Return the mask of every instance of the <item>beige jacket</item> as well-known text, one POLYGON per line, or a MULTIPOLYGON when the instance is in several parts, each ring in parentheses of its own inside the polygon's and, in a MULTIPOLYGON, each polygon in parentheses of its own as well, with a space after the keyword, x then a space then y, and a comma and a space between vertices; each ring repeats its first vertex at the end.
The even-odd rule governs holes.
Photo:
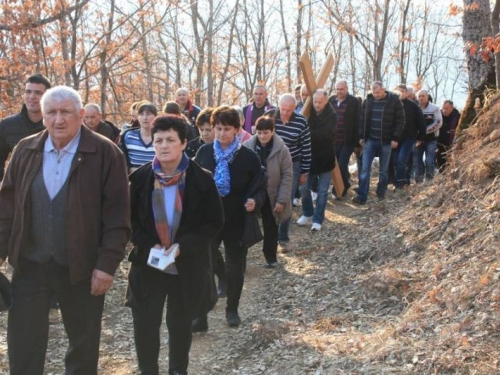
MULTIPOLYGON (((268 186, 267 190, 271 205, 273 209, 277 201, 285 205, 284 210, 279 214, 274 214, 278 224, 282 223, 291 216, 292 209, 291 200, 291 194, 293 175, 293 165, 289 150, 281 138, 275 133, 273 136, 273 146, 270 154, 267 160, 267 164, 268 186)), ((245 146, 255 151, 257 140, 257 136, 255 135, 243 144, 245 146)))

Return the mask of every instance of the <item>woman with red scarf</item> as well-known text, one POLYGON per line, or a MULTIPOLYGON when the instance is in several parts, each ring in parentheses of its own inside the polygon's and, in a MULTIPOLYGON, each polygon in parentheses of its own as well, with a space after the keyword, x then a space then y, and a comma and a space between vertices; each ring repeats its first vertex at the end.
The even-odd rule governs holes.
POLYGON ((165 301, 167 302, 166 321, 169 333, 169 374, 186 374, 192 337, 191 322, 194 317, 207 312, 213 307, 217 298, 211 263, 210 244, 222 228, 224 220, 222 204, 212 176, 184 154, 187 143, 188 125, 182 116, 166 115, 154 119, 152 133, 155 156, 153 161, 141 167, 130 176, 132 236, 134 248, 129 257, 132 264, 129 274, 129 284, 127 292, 127 304, 132 310, 136 350, 141 374, 159 374, 158 358, 160 347, 160 329, 165 301), (164 260, 166 264, 165 268, 159 267, 164 260), (173 262, 168 266, 168 258, 173 262))

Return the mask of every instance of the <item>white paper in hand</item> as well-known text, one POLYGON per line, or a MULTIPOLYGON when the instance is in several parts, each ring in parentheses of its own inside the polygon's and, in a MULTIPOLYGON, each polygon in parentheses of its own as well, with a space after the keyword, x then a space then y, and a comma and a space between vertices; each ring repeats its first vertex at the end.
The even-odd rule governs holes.
POLYGON ((178 244, 174 244, 167 250, 164 248, 159 249, 155 248, 151 248, 147 264, 151 267, 155 268, 163 272, 174 274, 177 274, 177 270, 175 266, 175 259, 179 246, 178 244))

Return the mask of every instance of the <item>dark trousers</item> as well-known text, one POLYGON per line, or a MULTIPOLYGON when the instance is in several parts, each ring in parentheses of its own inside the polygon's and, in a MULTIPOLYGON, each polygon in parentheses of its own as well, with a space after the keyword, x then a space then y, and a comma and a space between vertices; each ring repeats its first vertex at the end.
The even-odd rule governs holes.
POLYGON ((227 300, 226 310, 231 311, 237 311, 239 305, 239 301, 241 296, 244 282, 244 277, 246 269, 246 259, 248 250, 238 239, 224 238, 224 234, 220 234, 212 244, 213 248, 218 249, 221 243, 224 242, 225 254, 226 288, 227 300))
MULTIPOLYGON (((354 150, 353 146, 341 145, 336 145, 336 155, 344 185, 344 190, 343 195, 346 194, 351 185, 350 181, 349 164, 350 158, 354 150)), ((332 193, 336 194, 335 187, 332 188, 332 193)))
POLYGON ((139 370, 142 375, 156 375, 160 374, 158 362, 160 347, 160 330, 165 302, 167 301, 166 323, 169 335, 169 372, 176 371, 182 373, 187 373, 192 336, 191 329, 192 316, 186 311, 181 281, 179 276, 167 274, 147 266, 132 265, 128 276, 129 282, 127 293, 127 305, 131 307, 134 327, 134 337, 139 366, 139 370))
POLYGON ((265 258, 267 262, 276 262, 277 258, 278 232, 278 226, 275 218, 273 214, 273 208, 270 201, 268 196, 261 210, 262 221, 263 225, 264 236, 263 245, 263 251, 265 258))
POLYGON ((225 283, 226 281, 225 261, 219 248, 213 248, 212 251, 212 255, 214 272, 217 277, 220 286, 221 283, 225 283))
POLYGON ((49 326, 48 317, 52 299, 55 294, 59 304, 63 321, 69 341, 69 347, 65 356, 66 374, 77 374, 88 375, 97 374, 102 314, 104 303, 104 296, 92 296, 90 280, 81 281, 76 284, 71 284, 69 276, 69 268, 59 265, 53 261, 42 264, 19 258, 19 270, 14 273, 12 281, 13 303, 8 315, 8 332, 7 336, 9 356, 10 371, 11 375, 34 375, 43 374, 44 365, 48 339, 49 326))
POLYGON ((446 168, 447 162, 447 153, 451 147, 451 146, 440 143, 438 143, 436 153, 436 160, 437 166, 441 172, 446 168))

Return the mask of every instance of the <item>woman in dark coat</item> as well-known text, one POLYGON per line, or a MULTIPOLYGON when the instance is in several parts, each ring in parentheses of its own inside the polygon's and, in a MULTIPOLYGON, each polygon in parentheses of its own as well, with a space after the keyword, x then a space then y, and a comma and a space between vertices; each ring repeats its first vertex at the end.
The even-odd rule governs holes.
POLYGON ((187 370, 192 336, 190 323, 194 317, 211 309, 217 300, 212 268, 210 244, 223 226, 223 208, 213 177, 184 154, 187 143, 187 124, 181 116, 167 115, 155 118, 152 133, 156 157, 152 163, 145 164, 130 176, 132 237, 134 248, 129 257, 132 264, 129 275, 129 284, 127 292, 127 306, 132 308, 135 343, 141 374, 159 374, 158 359, 160 344, 160 329, 164 304, 167 299, 166 321, 169 333, 169 374, 187 374, 187 370), (175 262, 163 270, 153 268, 158 259, 149 258, 154 252, 153 248, 160 249, 166 255, 175 251, 175 262))
MULTIPOLYGON (((226 317, 229 326, 238 326, 241 322, 238 312, 239 302, 243 288, 248 246, 253 244, 248 239, 248 232, 252 233, 251 223, 255 223, 253 214, 258 213, 266 197, 266 185, 267 179, 264 172, 261 168, 260 160, 256 153, 240 144, 237 137, 240 126, 240 121, 238 113, 235 109, 228 107, 219 107, 212 114, 211 123, 215 130, 215 141, 211 144, 205 144, 199 149, 195 159, 202 167, 212 172, 224 207, 225 224, 222 231, 213 243, 212 248, 216 252, 221 242, 224 242, 226 271, 226 292, 227 296, 226 317)), ((201 316, 198 322, 207 329, 206 316, 201 316)))

